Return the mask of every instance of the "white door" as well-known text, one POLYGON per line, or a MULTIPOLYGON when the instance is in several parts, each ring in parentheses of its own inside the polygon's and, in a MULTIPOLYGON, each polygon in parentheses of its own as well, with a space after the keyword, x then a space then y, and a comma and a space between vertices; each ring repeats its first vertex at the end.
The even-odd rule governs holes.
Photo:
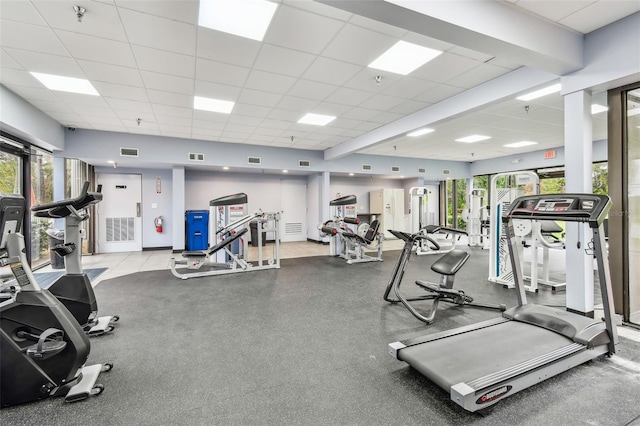
POLYGON ((281 199, 282 213, 280 223, 280 242, 306 241, 307 229, 306 231, 307 203, 306 204, 307 189, 306 182, 298 181, 281 181, 281 199))
POLYGON ((102 186, 103 200, 97 204, 98 253, 104 253, 142 251, 141 212, 141 176, 126 174, 109 174, 99 173, 97 177, 97 184, 102 186))

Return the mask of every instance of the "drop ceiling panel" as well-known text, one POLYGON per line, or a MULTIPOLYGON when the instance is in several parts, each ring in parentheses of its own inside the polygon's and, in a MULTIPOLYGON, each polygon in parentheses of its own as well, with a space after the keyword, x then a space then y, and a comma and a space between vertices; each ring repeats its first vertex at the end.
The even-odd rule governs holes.
POLYGON ((175 93, 171 93, 163 91, 157 90, 147 89, 147 93, 151 102, 154 104, 154 109, 158 112, 156 105, 161 106, 171 106, 183 108, 193 110, 193 96, 189 95, 175 93))
POLYGON ((374 95, 374 93, 366 91, 359 90, 343 87, 341 87, 334 92, 326 98, 326 101, 334 103, 352 106, 356 106, 359 105, 374 95))
POLYGON ((103 97, 134 101, 149 102, 149 98, 145 89, 140 87, 135 87, 96 81, 93 84, 96 89, 103 97))
POLYGON ((21 97, 25 99, 30 102, 37 101, 45 101, 54 103, 60 101, 53 91, 44 88, 24 86, 14 85, 8 85, 9 89, 21 97))
POLYGON ((453 86, 445 84, 441 84, 434 87, 419 95, 415 98, 416 100, 431 103, 436 103, 453 96, 464 91, 463 88, 453 86))
POLYGON ((153 110, 150 103, 146 102, 142 102, 130 100, 111 98, 105 97, 106 102, 115 110, 122 110, 134 112, 140 116, 141 113, 153 114, 153 110))
POLYGON ((237 101, 242 91, 240 87, 231 86, 223 84, 210 82, 209 81, 195 80, 195 91, 194 95, 211 98, 229 101, 237 101))
POLYGON ((250 72, 250 69, 233 65, 198 58, 197 62, 195 75, 197 80, 203 80, 233 86, 242 87, 247 79, 250 72))
POLYGON ((24 87, 46 90, 53 94, 54 92, 46 88, 29 73, 26 71, 18 69, 5 69, 7 68, 1 70, 0 76, 2 77, 3 84, 8 87, 15 88, 14 92, 19 93, 16 91, 24 87))
POLYGON ((142 70, 140 71, 144 84, 147 89, 152 89, 164 91, 172 93, 177 93, 189 95, 194 95, 194 90, 193 79, 148 71, 142 70))
POLYGON ((197 1, 171 0, 153 1, 127 0, 116 0, 117 7, 131 9, 157 16, 192 24, 198 22, 199 2, 197 1))
POLYGON ((441 83, 446 83, 458 76, 479 66, 482 62, 462 56, 445 52, 416 70, 411 75, 412 77, 424 79, 434 82, 441 83))
POLYGON ((289 91, 288 94, 294 96, 321 101, 325 99, 338 88, 337 86, 301 79, 300 78, 289 91))
POLYGON ((295 8, 289 7, 285 4, 281 4, 278 8, 267 32, 264 39, 265 42, 279 46, 315 54, 319 54, 335 36, 345 23, 343 22, 295 8))
POLYGON ((129 68, 113 65, 108 65, 90 61, 78 60, 77 62, 84 72, 87 78, 92 81, 98 81, 136 87, 144 87, 139 70, 133 68, 129 68))
POLYGON ((238 97, 236 101, 248 104, 262 106, 270 107, 275 105, 279 102, 282 97, 282 95, 255 90, 249 89, 244 89, 238 97))
POLYGON ((290 49, 283 48, 275 45, 264 44, 255 62, 254 67, 259 70, 296 77, 300 77, 312 63, 315 58, 314 55, 290 49))
POLYGON ((2 19, 0 22, 0 40, 4 48, 14 48, 34 52, 47 53, 51 55, 70 56, 62 43, 58 40, 54 33, 50 28, 2 19))
POLYGON ((168 19, 158 17, 126 9, 119 9, 121 18, 124 25, 129 42, 133 44, 146 46, 163 50, 190 55, 195 55, 196 51, 195 47, 196 35, 195 26, 168 19))
POLYGON ((136 68, 136 63, 128 43, 64 31, 60 30, 56 30, 56 35, 64 44, 73 57, 87 60, 132 68, 136 68))
POLYGON ((374 31, 353 25, 349 25, 342 28, 342 29, 322 53, 323 56, 362 66, 366 66, 372 62, 394 44, 397 40, 393 37, 374 31))
POLYGON ((358 105, 364 108, 378 110, 382 111, 390 109, 398 105, 403 102, 402 98, 380 94, 377 94, 358 105))
POLYGON ((113 5, 97 2, 82 5, 87 9, 83 21, 79 23, 73 8, 79 3, 75 1, 57 0, 59 1, 40 0, 32 2, 38 11, 52 28, 75 32, 113 40, 126 41, 127 38, 120 20, 121 16, 113 5))
POLYGON ((422 93, 435 87, 436 83, 410 77, 406 77, 390 84, 387 80, 382 80, 380 84, 382 88, 382 93, 387 95, 400 97, 408 99, 411 99, 422 93))
POLYGON ((161 104, 154 102, 153 104, 153 108, 155 112, 158 116, 163 115, 182 118, 192 118, 193 112, 192 103, 187 107, 181 107, 173 105, 161 104))
POLYGON ((318 57, 303 75, 303 78, 315 81, 339 86, 344 84, 356 74, 362 70, 361 66, 350 64, 345 62, 323 57, 318 57))
POLYGON ((312 111, 320 102, 314 99, 304 98, 292 96, 283 96, 276 106, 279 108, 300 112, 301 117, 305 111, 312 111))
POLYGON ((640 11, 640 2, 636 1, 617 1, 613 2, 604 0, 592 3, 584 8, 579 10, 567 17, 558 21, 561 24, 577 30, 585 34, 589 33, 607 24, 607 23, 616 21, 634 13, 640 11))
MULTIPOLYGON (((360 107, 354 108, 346 112, 343 116, 344 118, 348 118, 360 121, 367 121, 371 119, 380 113, 379 111, 360 107)), ((358 129, 362 129, 360 126, 358 129)))
POLYGON ((28 24, 47 26, 46 22, 35 8, 31 2, 23 1, 0 1, 0 16, 2 19, 2 26, 5 26, 5 21, 19 21, 28 24))
POLYGON ((261 43, 249 39, 201 27, 197 27, 197 56, 203 58, 245 67, 252 67, 259 52, 261 47, 261 43))
POLYGON ((13 59, 15 60, 28 71, 44 73, 79 78, 86 78, 85 74, 73 58, 28 51, 24 50, 10 49, 6 49, 13 59))
POLYGON ((131 48, 135 57, 135 61, 141 70, 153 71, 162 70, 162 73, 180 77, 193 78, 196 66, 195 57, 178 53, 136 45, 132 45, 131 48))
POLYGON ((295 78, 283 75, 257 70, 252 70, 246 80, 244 87, 251 89, 259 90, 276 93, 284 94, 295 84, 296 80, 295 78))

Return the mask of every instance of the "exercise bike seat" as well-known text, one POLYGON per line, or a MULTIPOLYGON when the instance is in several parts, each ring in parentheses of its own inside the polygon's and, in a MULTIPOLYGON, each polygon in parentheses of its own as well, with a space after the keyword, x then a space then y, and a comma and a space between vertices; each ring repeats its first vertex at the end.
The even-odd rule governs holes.
POLYGON ((464 265, 470 256, 467 252, 458 249, 454 249, 442 256, 437 261, 432 264, 431 268, 433 271, 443 275, 455 275, 460 268, 464 265))

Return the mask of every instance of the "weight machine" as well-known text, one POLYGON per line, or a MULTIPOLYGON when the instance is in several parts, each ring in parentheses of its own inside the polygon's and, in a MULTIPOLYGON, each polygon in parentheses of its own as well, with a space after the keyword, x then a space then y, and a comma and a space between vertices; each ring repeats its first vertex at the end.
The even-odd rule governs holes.
POLYGON ((378 261, 382 261, 382 242, 385 236, 379 231, 380 225, 379 220, 374 220, 370 224, 362 223, 357 217, 356 205, 358 200, 355 195, 348 195, 330 201, 332 219, 318 226, 322 236, 330 236, 330 256, 339 256, 347 260, 348 264, 378 261), (369 255, 364 251, 374 251, 375 255, 369 255))
POLYGON ((219 275, 268 269, 280 268, 279 231, 280 212, 259 212, 245 215, 247 200, 246 194, 235 194, 210 201, 210 237, 213 244, 206 250, 186 251, 181 254, 181 258, 172 257, 169 265, 173 275, 182 279, 219 275), (254 264, 248 261, 248 241, 245 236, 249 231, 249 222, 255 222, 257 229, 257 262, 254 264), (274 233, 274 244, 272 257, 265 259, 262 240, 267 232, 274 233), (203 267, 207 269, 200 272, 181 273, 178 269, 178 264, 182 269, 198 270, 203 267))
MULTIPOLYGON (((505 230, 501 225, 502 217, 505 212, 509 210, 512 202, 520 196, 538 194, 539 188, 539 177, 532 171, 518 171, 516 172, 500 173, 493 176, 491 181, 490 202, 490 214, 489 218, 490 228, 490 236, 489 275, 488 280, 502 285, 508 288, 515 288, 514 274, 510 261, 508 240, 505 230)), ((521 241, 517 246, 522 248, 521 239, 532 231, 532 225, 516 219, 514 223, 515 236, 521 241)), ((524 285, 525 290, 531 292, 537 292, 537 268, 531 268, 530 285, 524 285)), ((534 258, 537 254, 537 250, 533 250, 534 258)), ((537 265, 537 258, 532 260, 536 262, 531 264, 537 265)))
POLYGON ((486 225, 489 219, 489 215, 487 191, 483 189, 472 189, 467 196, 467 205, 462 214, 463 220, 467 223, 468 243, 469 247, 477 247, 488 248, 489 237, 486 225))

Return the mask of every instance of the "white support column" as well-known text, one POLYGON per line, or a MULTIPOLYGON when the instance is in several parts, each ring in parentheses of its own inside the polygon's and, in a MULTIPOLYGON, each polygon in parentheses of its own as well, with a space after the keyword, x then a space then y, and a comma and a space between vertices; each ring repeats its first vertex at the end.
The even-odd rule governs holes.
POLYGON ((172 227, 173 233, 172 231, 173 250, 177 251, 181 251, 185 250, 185 195, 185 168, 182 166, 175 166, 172 170, 172 184, 173 206, 172 215, 175 222, 172 227))
MULTIPOLYGON (((565 154, 565 169, 566 193, 592 193, 592 130, 591 107, 591 93, 586 91, 578 91, 564 96, 565 154)), ((585 252, 592 238, 592 233, 588 225, 576 223, 566 223, 566 305, 569 310, 591 316, 593 315, 594 305, 593 254, 585 252)))
MULTIPOLYGON (((320 199, 320 217, 324 220, 328 220, 330 217, 330 208, 329 204, 330 200, 330 172, 322 172, 321 178, 320 199)), ((322 242, 329 242, 329 237, 324 237, 322 242)))

